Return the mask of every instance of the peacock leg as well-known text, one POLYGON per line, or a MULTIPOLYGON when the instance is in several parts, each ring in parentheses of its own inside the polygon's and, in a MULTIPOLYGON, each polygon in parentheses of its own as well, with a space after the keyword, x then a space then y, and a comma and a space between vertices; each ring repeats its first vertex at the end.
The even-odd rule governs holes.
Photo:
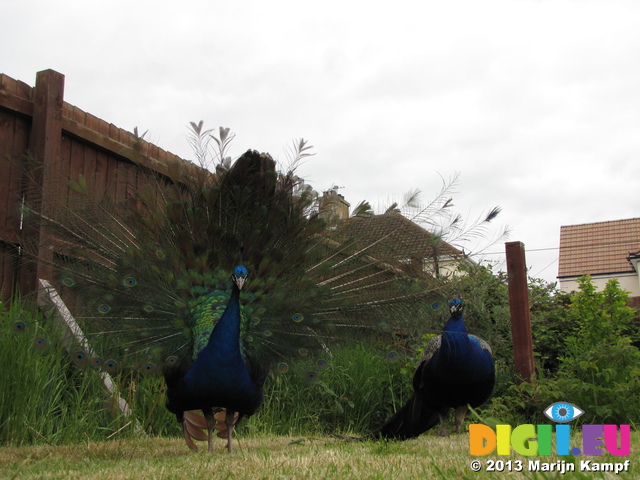
POLYGON ((232 451, 232 438, 237 416, 237 412, 227 409, 225 419, 225 423, 227 427, 228 434, 227 443, 227 449, 230 454, 232 451))
POLYGON ((208 452, 213 452, 213 435, 214 427, 216 423, 213 412, 212 408, 202 410, 206 420, 208 433, 207 437, 208 445, 208 452))
POLYGON ((463 424, 467 411, 468 413, 468 405, 464 405, 456 407, 455 411, 456 431, 457 435, 461 433, 462 422, 463 424))
POLYGON ((440 428, 439 435, 444 437, 448 437, 449 436, 447 430, 446 422, 446 418, 444 414, 440 413, 439 412, 440 428))

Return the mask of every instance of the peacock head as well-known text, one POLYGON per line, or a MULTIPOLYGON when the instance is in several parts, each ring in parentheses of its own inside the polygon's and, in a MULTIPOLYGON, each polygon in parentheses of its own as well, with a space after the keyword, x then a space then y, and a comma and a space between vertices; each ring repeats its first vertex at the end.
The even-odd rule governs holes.
POLYGON ((458 298, 449 301, 450 308, 450 312, 452 317, 458 317, 462 314, 463 310, 463 304, 462 299, 458 298))
POLYGON ((238 287, 241 291, 247 279, 248 275, 248 271, 245 266, 240 265, 235 267, 232 276, 232 280, 238 287))

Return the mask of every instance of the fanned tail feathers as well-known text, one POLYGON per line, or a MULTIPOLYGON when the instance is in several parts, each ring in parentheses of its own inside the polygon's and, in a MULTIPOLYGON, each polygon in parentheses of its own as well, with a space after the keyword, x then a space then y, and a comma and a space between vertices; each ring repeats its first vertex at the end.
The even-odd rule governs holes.
MULTIPOLYGON (((334 230, 326 230, 315 212, 316 194, 292 172, 279 173, 271 157, 249 150, 231 166, 221 165, 213 173, 173 163, 166 178, 141 182, 145 170, 139 167, 137 187, 128 188, 130 198, 117 202, 107 195, 94 195, 89 181, 72 182, 67 196, 56 204, 32 202, 25 219, 40 224, 53 255, 36 259, 52 270, 79 323, 100 357, 91 361, 108 362, 114 370, 129 365, 149 373, 174 368, 183 359, 194 358, 205 342, 229 299, 231 269, 240 264, 248 266, 251 279, 241 293, 243 354, 256 371, 288 372, 291 362, 307 362, 305 373, 323 369, 331 357, 327 347, 354 337, 409 335, 418 330, 437 287, 431 277, 423 272, 422 257, 408 255, 407 243, 398 226, 407 220, 397 213, 353 218, 334 230)), ((38 252, 37 245, 25 250, 38 252)))

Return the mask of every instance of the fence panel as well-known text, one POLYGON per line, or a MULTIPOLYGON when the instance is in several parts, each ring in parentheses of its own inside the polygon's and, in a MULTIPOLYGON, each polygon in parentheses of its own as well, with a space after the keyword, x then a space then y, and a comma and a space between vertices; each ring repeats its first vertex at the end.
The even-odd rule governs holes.
POLYGON ((82 174, 92 186, 90 193, 97 201, 107 194, 118 200, 124 200, 134 195, 135 190, 146 184, 152 184, 169 173, 168 163, 186 161, 149 143, 133 134, 64 101, 64 76, 51 69, 37 73, 35 88, 0 73, 0 288, 4 302, 18 289, 22 294, 36 290, 37 278, 49 278, 45 268, 22 263, 18 254, 21 239, 26 235, 33 241, 38 241, 40 233, 38 226, 34 224, 21 232, 21 205, 25 194, 38 201, 42 200, 44 211, 67 201, 67 190, 52 187, 63 185, 70 179, 77 180, 82 174), (31 178, 26 178, 23 163, 30 155, 42 163, 42 169, 29 172, 31 178), (134 165, 142 165, 148 173, 144 174, 134 165))

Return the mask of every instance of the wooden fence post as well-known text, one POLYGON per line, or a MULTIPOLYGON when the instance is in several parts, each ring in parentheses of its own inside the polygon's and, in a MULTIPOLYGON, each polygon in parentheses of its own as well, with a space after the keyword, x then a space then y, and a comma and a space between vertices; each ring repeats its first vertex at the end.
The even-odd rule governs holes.
POLYGON ((529 301, 526 268, 524 243, 520 242, 506 242, 506 256, 508 280, 508 286, 514 355, 514 359, 516 370, 524 381, 530 382, 534 371, 534 364, 529 301))
MULTIPOLYGON (((49 69, 37 73, 35 86, 32 93, 33 111, 32 123, 29 140, 29 154, 43 165, 40 170, 30 172, 36 184, 30 186, 42 189, 38 195, 45 209, 47 204, 46 200, 51 194, 48 187, 50 177, 55 171, 55 163, 59 161, 62 139, 62 116, 64 100, 64 75, 49 69)), ((40 277, 50 279, 47 268, 43 262, 39 262, 37 267, 21 265, 20 280, 21 290, 23 294, 31 292, 38 288, 37 281, 40 277)), ((25 225, 25 235, 31 236, 33 241, 39 243, 39 257, 45 259, 53 253, 44 243, 46 241, 39 226, 36 221, 33 225, 25 225)))

